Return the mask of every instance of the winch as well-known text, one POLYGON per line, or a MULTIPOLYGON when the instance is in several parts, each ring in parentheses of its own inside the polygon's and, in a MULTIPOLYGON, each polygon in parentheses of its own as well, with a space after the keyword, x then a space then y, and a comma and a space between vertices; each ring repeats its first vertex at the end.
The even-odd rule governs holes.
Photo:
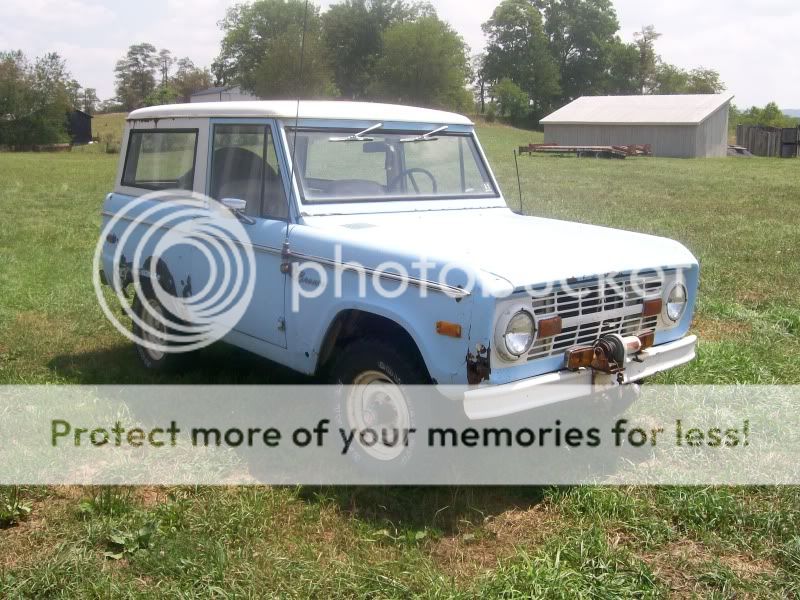
POLYGON ((635 355, 645 347, 652 344, 651 336, 630 336, 624 337, 618 334, 606 334, 599 339, 591 346, 574 348, 566 353, 566 365, 569 370, 575 371, 585 368, 591 368, 597 371, 608 374, 617 374, 618 381, 622 383, 625 366, 627 357, 635 355))

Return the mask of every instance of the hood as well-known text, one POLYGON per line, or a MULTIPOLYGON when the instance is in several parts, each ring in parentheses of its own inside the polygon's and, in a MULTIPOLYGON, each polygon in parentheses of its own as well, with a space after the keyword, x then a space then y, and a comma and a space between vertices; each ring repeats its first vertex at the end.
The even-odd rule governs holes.
MULTIPOLYGON (((363 250, 371 247, 379 252, 372 259, 375 263, 412 256, 414 260, 424 258, 437 264, 453 263, 498 277, 517 288, 574 278, 578 279, 605 274, 659 268, 685 267, 696 264, 696 259, 684 246, 674 240, 643 234, 584 224, 534 217, 517 215, 504 208, 493 209, 438 211, 327 216, 306 218, 306 225, 327 231, 329 239, 355 242, 363 250)), ((366 266, 373 266, 363 254, 357 259, 366 266)))

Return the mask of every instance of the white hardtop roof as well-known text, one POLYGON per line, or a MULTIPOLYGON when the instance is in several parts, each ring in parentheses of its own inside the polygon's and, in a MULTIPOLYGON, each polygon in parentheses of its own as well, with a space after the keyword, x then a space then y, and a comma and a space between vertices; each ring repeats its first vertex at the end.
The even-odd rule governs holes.
POLYGON ((729 103, 735 96, 728 94, 708 95, 648 95, 626 96, 586 96, 579 98, 541 120, 541 124, 609 124, 632 125, 693 125, 700 124, 723 106, 729 103))
MULTIPOLYGON (((462 115, 436 110, 399 105, 359 102, 333 101, 311 101, 301 100, 299 104, 299 119, 324 119, 423 123, 465 125, 472 125, 471 121, 462 115)), ((244 101, 193 103, 156 106, 135 110, 128 115, 127 120, 143 120, 173 118, 233 117, 238 118, 275 118, 294 119, 298 113, 298 101, 244 101)))

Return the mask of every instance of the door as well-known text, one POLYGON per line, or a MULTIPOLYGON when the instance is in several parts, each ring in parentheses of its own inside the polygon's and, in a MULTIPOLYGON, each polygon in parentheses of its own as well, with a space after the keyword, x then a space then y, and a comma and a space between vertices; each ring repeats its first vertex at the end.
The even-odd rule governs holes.
MULTIPOLYGON (((211 138, 210 174, 208 195, 218 201, 233 199, 247 202, 239 218, 244 239, 235 239, 232 246, 241 248, 249 244, 252 249, 253 271, 248 261, 233 266, 217 253, 196 252, 192 260, 192 275, 191 286, 194 293, 202 292, 203 298, 214 298, 219 291, 219 302, 224 303, 227 292, 240 277, 253 286, 232 329, 250 337, 286 348, 284 309, 286 276, 281 271, 281 250, 287 231, 289 211, 271 124, 214 124, 211 138), (226 280, 225 273, 231 275, 230 280, 226 280)), ((236 253, 229 245, 228 258, 233 258, 236 253)), ((232 218, 224 213, 218 219, 232 218)), ((220 227, 221 235, 225 235, 225 227, 220 227)))

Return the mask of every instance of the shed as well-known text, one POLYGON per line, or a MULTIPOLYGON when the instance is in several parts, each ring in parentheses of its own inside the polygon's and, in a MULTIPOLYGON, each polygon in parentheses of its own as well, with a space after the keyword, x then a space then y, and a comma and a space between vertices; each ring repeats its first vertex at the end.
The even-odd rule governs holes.
POLYGON ((244 91, 238 86, 226 86, 221 87, 214 87, 192 93, 190 99, 190 103, 203 102, 217 102, 236 101, 259 100, 256 96, 244 91))
POLYGON ((544 130, 546 142, 561 145, 650 145, 654 156, 690 158, 727 156, 728 143, 728 119, 730 103, 734 95, 649 95, 627 96, 585 96, 574 101, 541 120, 544 130))
POLYGON ((92 141, 92 116, 84 111, 75 109, 67 113, 67 130, 72 144, 87 144, 92 141))

